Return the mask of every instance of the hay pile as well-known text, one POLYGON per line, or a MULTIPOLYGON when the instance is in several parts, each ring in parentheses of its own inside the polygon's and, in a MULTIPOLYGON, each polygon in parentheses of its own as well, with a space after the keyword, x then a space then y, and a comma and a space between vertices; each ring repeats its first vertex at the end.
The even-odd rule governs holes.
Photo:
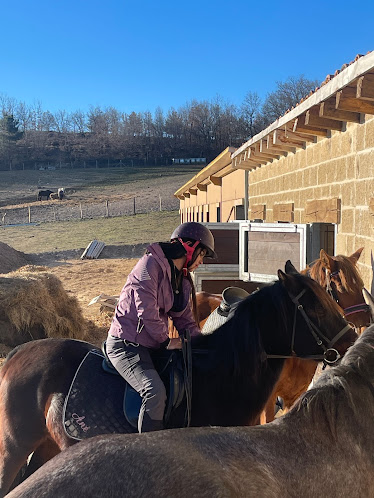
POLYGON ((8 245, 0 241, 0 274, 5 274, 14 271, 23 266, 27 265, 29 262, 25 254, 14 249, 8 245))
POLYGON ((81 309, 75 297, 70 297, 64 289, 60 280, 56 277, 48 273, 44 267, 37 267, 27 266, 16 272, 9 273, 5 276, 0 276, 0 343, 11 347, 35 339, 50 337, 61 337, 83 339, 87 331, 88 323, 83 316, 81 309))

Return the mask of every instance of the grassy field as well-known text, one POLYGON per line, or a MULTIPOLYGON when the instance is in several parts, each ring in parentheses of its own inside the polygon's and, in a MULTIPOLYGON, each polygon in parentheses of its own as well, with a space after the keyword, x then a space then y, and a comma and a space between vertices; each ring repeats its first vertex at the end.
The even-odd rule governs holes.
POLYGON ((97 239, 108 245, 129 245, 168 240, 175 227, 180 223, 179 213, 176 211, 164 212, 153 212, 148 214, 113 218, 102 218, 91 220, 85 220, 65 222, 46 223, 34 226, 27 225, 18 227, 0 227, 0 241, 9 245, 15 249, 30 254, 58 251, 64 251, 85 248, 91 240, 97 239))
POLYGON ((37 191, 42 188, 48 188, 56 191, 61 186, 86 196, 90 195, 94 197, 98 195, 104 195, 108 198, 113 194, 117 194, 133 188, 138 183, 150 184, 164 176, 166 183, 175 183, 176 189, 181 186, 201 169, 201 166, 190 166, 184 167, 165 166, 163 167, 138 167, 78 169, 61 169, 41 171, 37 170, 13 171, 0 171, 0 206, 21 204, 25 202, 35 201, 37 191))
MULTIPOLYGON (((107 199, 112 200, 132 195, 142 198, 143 202, 162 193, 165 198, 165 205, 168 198, 173 198, 173 193, 200 170, 201 166, 175 167, 152 167, 97 169, 69 169, 38 171, 0 171, 0 206, 8 206, 4 211, 30 199, 33 210, 52 201, 36 202, 35 195, 36 187, 51 188, 62 186, 75 190, 62 205, 66 205, 77 197, 78 201, 90 203, 95 199, 107 199)), ((85 248, 91 240, 98 239, 108 245, 127 245, 142 244, 155 241, 167 240, 180 219, 174 206, 164 210, 129 216, 114 217, 52 222, 35 225, 13 226, 0 225, 0 240, 14 248, 27 254, 34 254, 66 251, 85 248)))

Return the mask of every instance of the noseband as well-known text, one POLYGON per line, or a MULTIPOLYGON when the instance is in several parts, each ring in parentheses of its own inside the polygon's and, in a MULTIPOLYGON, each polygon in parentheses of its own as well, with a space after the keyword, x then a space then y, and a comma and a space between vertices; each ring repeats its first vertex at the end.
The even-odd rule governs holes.
POLYGON ((299 299, 306 293, 306 289, 303 289, 296 297, 292 296, 292 294, 288 293, 290 298, 295 305, 291 349, 293 352, 296 330, 297 312, 300 312, 311 334, 315 340, 317 345, 323 350, 323 355, 317 355, 299 356, 295 355, 267 355, 267 358, 288 358, 297 357, 307 359, 321 360, 328 365, 333 365, 342 357, 336 349, 332 347, 336 342, 348 332, 352 330, 351 324, 348 324, 340 330, 331 340, 325 336, 309 318, 306 313, 302 304, 300 304, 299 299))

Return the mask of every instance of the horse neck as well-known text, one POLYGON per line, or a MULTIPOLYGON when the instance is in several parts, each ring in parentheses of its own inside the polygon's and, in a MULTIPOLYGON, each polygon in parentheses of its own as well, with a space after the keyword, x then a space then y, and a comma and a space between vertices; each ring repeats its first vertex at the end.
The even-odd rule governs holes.
POLYGON ((266 347, 272 344, 274 348, 279 347, 279 354, 289 353, 289 339, 286 333, 292 326, 287 318, 291 313, 284 310, 282 318, 274 314, 280 314, 282 309, 270 291, 266 290, 262 293, 248 298, 240 304, 234 316, 212 334, 200 338, 198 345, 210 352, 208 360, 202 360, 200 367, 195 361, 193 402, 195 407, 193 421, 195 425, 208 423, 214 425, 245 425, 254 423, 263 409, 283 367, 284 359, 272 360, 270 364, 265 361, 266 347), (269 312, 269 306, 274 308, 274 312, 269 312), (284 326, 280 328, 279 324, 285 322, 284 326), (208 411, 202 411, 208 406, 208 411))

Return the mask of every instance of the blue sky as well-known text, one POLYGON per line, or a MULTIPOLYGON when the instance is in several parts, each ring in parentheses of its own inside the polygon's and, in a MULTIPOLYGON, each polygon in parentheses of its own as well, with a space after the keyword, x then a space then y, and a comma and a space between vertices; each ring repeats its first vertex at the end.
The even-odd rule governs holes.
POLYGON ((210 101, 218 95, 239 106, 248 91, 255 91, 263 98, 275 88, 275 82, 303 74, 308 78, 321 80, 357 55, 374 49, 374 1, 364 0, 357 4, 348 1, 276 2, 272 0, 252 2, 241 0, 234 2, 195 0, 182 1, 114 0, 18 0, 14 2, 0 0, 1 23, 0 36, 0 93, 31 105, 39 100, 45 110, 87 111, 90 106, 113 107, 124 112, 154 111, 158 105, 165 111, 172 107, 176 108, 193 99, 210 101))

